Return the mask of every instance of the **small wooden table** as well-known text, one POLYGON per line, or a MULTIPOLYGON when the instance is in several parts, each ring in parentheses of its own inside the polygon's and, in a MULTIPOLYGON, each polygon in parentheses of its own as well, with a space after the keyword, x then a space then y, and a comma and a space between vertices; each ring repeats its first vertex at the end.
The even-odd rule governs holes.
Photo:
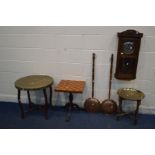
POLYGON ((131 88, 122 88, 118 90, 117 93, 119 97, 119 114, 117 115, 117 119, 119 119, 119 117, 131 114, 133 114, 134 118, 134 124, 137 124, 137 116, 139 109, 140 103, 141 105, 141 100, 145 97, 144 93, 138 90, 131 88), (123 112, 122 108, 122 104, 123 100, 126 100, 137 101, 137 103, 135 111, 131 112, 123 112))
POLYGON ((77 104, 73 103, 73 93, 82 93, 84 89, 85 83, 85 81, 81 81, 69 80, 61 80, 59 84, 56 86, 55 91, 60 92, 69 93, 69 101, 70 102, 66 103, 65 107, 67 108, 67 112, 66 121, 69 121, 71 116, 71 112, 72 108, 77 107, 75 108, 79 108, 79 106, 77 104))
POLYGON ((24 119, 26 111, 25 112, 21 101, 21 90, 27 91, 27 93, 29 104, 29 110, 27 112, 34 110, 32 100, 31 102, 30 91, 40 90, 43 90, 43 92, 45 100, 45 105, 41 108, 39 108, 39 109, 44 111, 45 115, 45 119, 48 119, 48 100, 46 90, 46 88, 49 88, 50 91, 49 100, 50 105, 52 105, 52 90, 53 78, 49 76, 43 75, 32 75, 24 77, 23 77, 15 81, 15 87, 17 88, 18 92, 18 102, 20 107, 21 113, 21 118, 24 119))

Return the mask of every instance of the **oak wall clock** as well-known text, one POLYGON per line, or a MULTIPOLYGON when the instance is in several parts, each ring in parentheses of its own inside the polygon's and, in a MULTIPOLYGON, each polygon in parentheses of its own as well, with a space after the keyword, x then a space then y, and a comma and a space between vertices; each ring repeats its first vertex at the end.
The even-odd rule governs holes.
POLYGON ((120 33, 118 33, 118 45, 117 56, 116 67, 115 78, 122 80, 131 80, 136 79, 136 75, 138 60, 140 47, 141 39, 143 35, 143 33, 139 33, 138 31, 134 30, 127 30, 120 33))

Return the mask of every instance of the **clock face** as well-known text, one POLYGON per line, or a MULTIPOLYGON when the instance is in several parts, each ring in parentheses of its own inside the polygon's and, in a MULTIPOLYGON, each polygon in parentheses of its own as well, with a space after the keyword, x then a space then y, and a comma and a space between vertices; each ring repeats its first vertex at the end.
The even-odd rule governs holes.
POLYGON ((126 42, 124 42, 123 45, 123 52, 126 54, 132 54, 134 51, 134 42, 128 41, 126 42))

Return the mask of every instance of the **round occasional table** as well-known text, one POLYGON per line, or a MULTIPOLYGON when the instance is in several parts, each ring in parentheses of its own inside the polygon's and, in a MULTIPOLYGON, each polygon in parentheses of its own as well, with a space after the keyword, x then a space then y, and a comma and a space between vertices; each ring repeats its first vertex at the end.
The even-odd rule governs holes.
POLYGON ((118 120, 120 116, 124 116, 129 114, 133 114, 134 118, 134 124, 137 124, 137 116, 139 109, 139 107, 141 103, 141 101, 145 96, 143 92, 139 90, 137 90, 133 88, 120 88, 117 92, 117 93, 119 97, 119 115, 118 113, 117 118, 118 120), (136 107, 135 111, 129 112, 123 112, 122 107, 123 100, 127 100, 136 101, 137 104, 136 107))
POLYGON ((15 87, 17 88, 18 94, 18 101, 21 112, 21 118, 23 118, 24 119, 26 111, 25 112, 21 101, 21 91, 27 91, 27 93, 29 104, 29 110, 27 112, 34 110, 32 100, 31 102, 30 91, 40 90, 43 90, 43 93, 45 101, 45 105, 40 108, 39 109, 43 111, 45 115, 45 119, 48 119, 48 99, 47 95, 46 88, 49 88, 50 93, 49 96, 49 103, 52 107, 52 90, 53 78, 49 76, 45 75, 32 75, 24 77, 23 77, 15 81, 15 87))

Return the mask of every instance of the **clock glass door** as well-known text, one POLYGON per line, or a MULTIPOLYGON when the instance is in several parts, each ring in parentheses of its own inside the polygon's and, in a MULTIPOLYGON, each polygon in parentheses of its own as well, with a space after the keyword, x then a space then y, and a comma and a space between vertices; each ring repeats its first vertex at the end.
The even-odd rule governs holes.
POLYGON ((123 45, 123 50, 124 54, 132 54, 134 51, 134 42, 128 41, 126 42, 124 42, 123 45))

